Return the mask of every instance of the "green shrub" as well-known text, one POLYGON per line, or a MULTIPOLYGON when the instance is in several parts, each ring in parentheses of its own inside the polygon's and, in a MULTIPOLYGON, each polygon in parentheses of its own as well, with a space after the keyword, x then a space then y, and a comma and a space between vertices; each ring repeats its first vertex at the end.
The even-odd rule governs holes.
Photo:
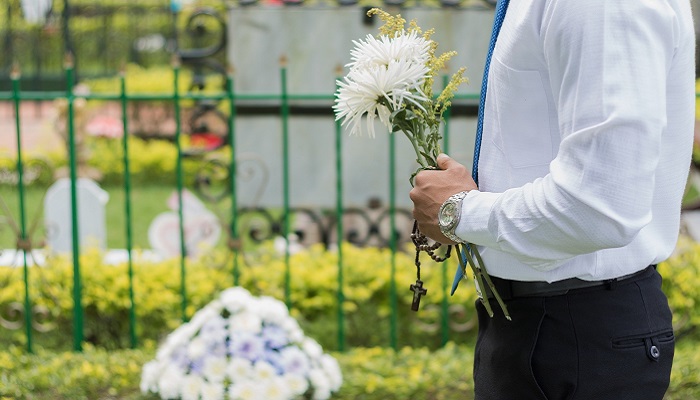
POLYGON ((143 398, 138 391, 142 366, 153 357, 154 349, 126 350, 111 352, 87 345, 82 353, 55 353, 40 349, 34 354, 27 354, 24 349, 16 347, 5 348, 0 351, 0 399, 69 399, 74 400, 91 399, 134 399, 143 398))
MULTIPOLYGON (((124 72, 125 90, 128 95, 141 94, 172 94, 174 90, 174 72, 172 67, 168 65, 154 66, 147 68, 134 64, 128 64, 124 72)), ((91 93, 108 94, 120 94, 120 77, 114 77, 86 79, 82 82, 90 88, 91 93)), ((216 75, 206 76, 204 93, 216 94, 221 93, 224 83, 223 77, 216 75)), ((187 93, 192 81, 192 72, 188 69, 184 69, 179 72, 178 79, 178 93, 187 93)), ((193 100, 184 100, 181 104, 185 106, 193 104, 193 100)))
MULTIPOLYGON (((154 182, 164 185, 176 185, 176 176, 177 150, 174 143, 163 140, 146 140, 131 136, 128 140, 130 176, 132 184, 148 185, 154 182)), ((88 152, 86 162, 88 166, 99 171, 102 176, 100 183, 106 186, 113 185, 122 185, 124 180, 123 143, 121 139, 91 138, 87 140, 88 152)), ((25 168, 25 183, 29 185, 48 186, 54 181, 57 169, 67 167, 68 161, 66 152, 54 152, 50 154, 41 155, 23 154, 23 161, 25 168)), ((17 161, 15 157, 4 156, 0 155, 0 185, 16 186, 17 161)), ((183 183, 188 187, 194 184, 198 172, 203 165, 203 161, 198 158, 182 157, 183 183)), ((208 153, 207 157, 214 157, 223 161, 226 166, 230 158, 230 148, 224 148, 208 153)), ((187 146, 188 138, 182 137, 183 148, 187 146)))
MULTIPOLYGON (((392 312, 391 254, 389 250, 372 248, 362 249, 346 245, 344 249, 344 301, 346 341, 349 346, 380 346, 389 344, 392 312)), ((101 253, 92 251, 81 255, 82 301, 84 312, 85 339, 90 343, 112 349, 129 346, 129 283, 126 265, 103 265, 101 253)), ((308 335, 314 337, 326 348, 337 349, 338 326, 337 299, 337 253, 323 250, 321 246, 316 246, 307 251, 293 255, 290 260, 292 314, 297 318, 308 335)), ((137 258, 134 267, 134 287, 138 334, 140 340, 159 340, 181 322, 180 267, 178 258, 154 264, 137 258)), ((410 312, 412 294, 407 287, 415 281, 415 270, 411 254, 396 253, 396 265, 398 346, 413 345, 439 347, 442 339, 439 329, 422 329, 423 324, 438 326, 439 313, 432 309, 439 308, 443 297, 441 268, 436 264, 424 259, 423 278, 429 291, 421 304, 421 313, 410 312)), ((73 316, 73 264, 67 257, 52 257, 43 268, 30 268, 30 294, 33 304, 49 309, 54 329, 46 333, 34 333, 35 341, 54 349, 66 349, 71 342, 73 316)), ((215 297, 219 292, 233 283, 231 254, 213 251, 201 260, 186 261, 187 316, 191 315, 215 297)), ((267 245, 241 259, 241 285, 257 295, 263 294, 284 300, 286 267, 284 258, 267 245)), ((0 311, 13 302, 23 302, 24 288, 21 268, 0 268, 0 311)), ((472 321, 475 295, 472 285, 466 284, 448 302, 464 305, 463 323, 472 321)), ((23 330, 9 331, 0 328, 0 335, 16 345, 25 342, 23 330)), ((464 343, 473 339, 473 332, 451 335, 454 340, 464 343)))
MULTIPOLYGON (((147 185, 156 182, 165 185, 175 185, 176 181, 177 150, 174 143, 162 140, 146 140, 135 137, 129 137, 129 164, 131 183, 136 184, 147 185)), ((92 138, 88 141, 90 150, 87 164, 103 173, 101 183, 105 185, 119 185, 123 183, 124 171, 122 144, 121 140, 102 138, 92 138)), ((201 160, 189 158, 182 158, 183 180, 186 186, 191 186, 195 180, 196 175, 202 164, 201 160)), ((223 149, 209 155, 221 156, 228 163, 230 151, 223 149)), ((186 142, 184 136, 182 142, 186 142)))
POLYGON ((658 269, 664 280, 662 286, 669 299, 669 303, 674 313, 674 327, 677 336, 696 333, 697 328, 700 324, 700 243, 696 243, 685 237, 681 237, 674 255, 667 261, 659 265, 658 269))
MULTIPOLYGON (((137 350, 107 351, 87 345, 82 353, 55 353, 40 349, 33 355, 25 354, 23 349, 15 347, 0 349, 0 399, 49 399, 53 400, 100 399, 154 399, 154 397, 141 395, 139 389, 141 366, 154 357, 155 350, 152 346, 137 350)), ((357 348, 345 353, 333 353, 340 363, 343 373, 344 381, 339 393, 333 399, 397 400, 412 399, 468 400, 473 398, 472 364, 473 360, 472 346, 461 346, 450 343, 443 348, 433 351, 422 348, 404 348, 398 351, 385 348, 357 348)), ((700 398, 700 354, 696 351, 698 343, 694 341, 681 341, 677 347, 670 387, 665 400, 683 400, 700 398)))
POLYGON ((671 378, 671 383, 667 395, 664 400, 677 400, 700 399, 700 353, 698 349, 699 344, 697 338, 681 338, 677 343, 674 359, 674 363, 671 378))
MULTIPOLYGON (((395 255, 395 285, 392 289, 391 271, 392 256, 390 250, 373 248, 357 248, 347 244, 344 248, 344 313, 345 343, 349 346, 386 346, 391 344, 392 315, 396 316, 396 346, 424 346, 437 349, 442 343, 441 318, 442 302, 445 297, 442 266, 424 258, 423 278, 429 291, 418 313, 410 311, 412 294, 407 287, 416 280, 412 254, 400 252, 395 255), (396 295, 395 315, 392 305, 392 290, 396 295)), ((329 349, 338 349, 338 278, 337 253, 316 246, 291 256, 289 273, 292 312, 307 333, 329 349)), ((81 255, 82 298, 85 338, 90 343, 111 349, 129 347, 129 285, 127 265, 104 265, 100 253, 93 251, 81 255)), ((157 263, 141 259, 137 255, 134 267, 134 287, 137 334, 140 341, 158 341, 181 322, 181 283, 179 258, 157 263)), ((51 257, 44 267, 29 269, 31 302, 50 311, 48 321, 55 328, 46 333, 35 332, 34 337, 38 343, 53 349, 66 349, 72 341, 73 311, 73 263, 66 257, 51 257)), ((680 244, 678 254, 659 266, 674 314, 674 322, 678 337, 692 333, 699 324, 700 244, 680 244)), ((191 315, 215 297, 220 291, 233 284, 232 271, 233 259, 230 253, 219 250, 210 252, 200 260, 186 260, 187 316, 191 315)), ((241 285, 256 295, 267 295, 284 300, 287 269, 284 258, 268 244, 239 257, 241 285)), ((450 331, 450 339, 460 343, 471 343, 474 338, 474 311, 475 291, 466 281, 453 297, 446 298, 448 304, 462 309, 450 313, 450 323, 463 323, 467 332, 450 331)), ((7 310, 10 304, 24 301, 24 286, 21 268, 0 268, 0 310, 7 310)), ((0 329, 0 337, 16 344, 24 343, 24 331, 0 329)), ((453 266, 446 267, 450 277, 453 266)))

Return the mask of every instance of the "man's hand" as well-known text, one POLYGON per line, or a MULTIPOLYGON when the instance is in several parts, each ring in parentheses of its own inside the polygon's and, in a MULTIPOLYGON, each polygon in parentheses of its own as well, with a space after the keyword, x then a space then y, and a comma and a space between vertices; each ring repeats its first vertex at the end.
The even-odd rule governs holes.
POLYGON ((439 170, 428 170, 422 171, 415 177, 414 186, 409 195, 414 204, 413 216, 418 223, 419 230, 430 238, 444 244, 455 244, 441 233, 438 223, 438 212, 442 204, 452 195, 464 191, 478 189, 466 167, 444 154, 440 154, 437 159, 439 170))

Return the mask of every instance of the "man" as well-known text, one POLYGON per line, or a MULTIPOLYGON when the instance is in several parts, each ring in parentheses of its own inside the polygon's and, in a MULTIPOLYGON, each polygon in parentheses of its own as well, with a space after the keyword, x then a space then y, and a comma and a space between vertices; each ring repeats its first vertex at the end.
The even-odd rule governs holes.
MULTIPOLYGON (((666 259, 674 249, 679 227, 679 212, 691 155, 694 119, 694 31, 689 0, 511 0, 490 62, 478 170, 478 187, 464 166, 446 156, 439 157, 440 171, 421 171, 410 194, 421 232, 442 243, 467 242, 478 245, 485 265, 514 320, 507 321, 492 298, 493 319, 477 301, 479 331, 474 364, 475 395, 477 400, 602 400, 661 400, 668 386, 674 349, 670 310, 654 265, 666 259), (437 223, 440 206, 449 203, 457 207, 459 220, 437 223)), ((492 297, 486 287, 483 296, 492 297)))

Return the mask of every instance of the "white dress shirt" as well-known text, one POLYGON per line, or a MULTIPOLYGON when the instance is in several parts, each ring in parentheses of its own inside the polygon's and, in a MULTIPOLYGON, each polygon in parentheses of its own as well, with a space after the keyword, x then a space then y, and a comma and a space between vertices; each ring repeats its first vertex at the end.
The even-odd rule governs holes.
POLYGON ((629 274, 666 259, 673 251, 678 237, 681 201, 689 169, 695 118, 695 38, 689 0, 511 0, 495 49, 490 68, 479 170, 479 191, 471 191, 463 202, 461 220, 455 232, 460 238, 479 245, 487 269, 493 276, 526 281, 555 281, 572 277, 590 280, 602 280, 629 274))

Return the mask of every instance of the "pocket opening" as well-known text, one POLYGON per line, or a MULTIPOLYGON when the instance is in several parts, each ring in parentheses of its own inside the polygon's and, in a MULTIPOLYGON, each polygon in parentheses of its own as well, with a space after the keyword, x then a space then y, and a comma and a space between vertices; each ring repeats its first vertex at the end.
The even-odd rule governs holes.
POLYGON ((646 346, 648 341, 655 342, 660 344, 675 341, 674 332, 672 331, 664 331, 659 333, 643 334, 621 337, 612 339, 612 347, 618 349, 634 348, 637 347, 646 346))

